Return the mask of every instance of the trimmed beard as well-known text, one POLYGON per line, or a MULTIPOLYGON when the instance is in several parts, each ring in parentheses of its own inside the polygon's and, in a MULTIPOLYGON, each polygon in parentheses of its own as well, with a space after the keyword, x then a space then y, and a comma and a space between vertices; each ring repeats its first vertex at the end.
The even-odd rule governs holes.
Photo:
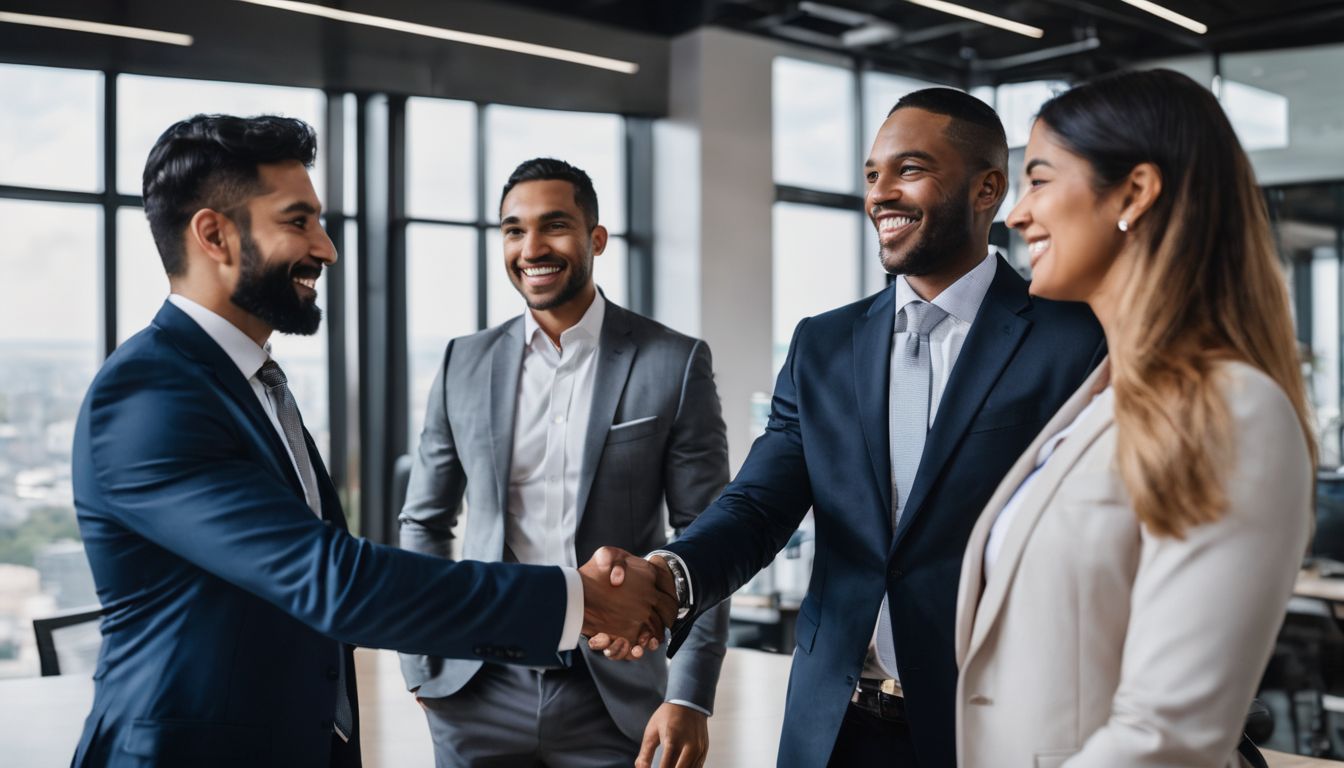
POLYGON ((895 254, 889 259, 885 250, 880 244, 878 257, 885 271, 893 275, 904 275, 921 276, 935 272, 944 266, 950 254, 958 253, 965 247, 971 236, 972 226, 972 213, 969 199, 970 181, 968 180, 957 192, 931 209, 926 216, 929 226, 898 262, 895 254))
POLYGON ((230 298, 233 304, 257 317, 278 332, 297 335, 313 335, 319 329, 323 311, 316 305, 316 297, 306 301, 299 296, 293 281, 296 268, 303 265, 281 263, 268 267, 251 235, 249 222, 240 222, 240 235, 241 269, 238 283, 230 298))

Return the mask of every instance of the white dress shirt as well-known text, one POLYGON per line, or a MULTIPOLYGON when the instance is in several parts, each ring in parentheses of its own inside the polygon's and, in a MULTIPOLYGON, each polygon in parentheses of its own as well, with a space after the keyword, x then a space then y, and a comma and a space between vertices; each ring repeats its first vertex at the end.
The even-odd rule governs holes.
POLYGON ((1022 482, 996 518, 987 541, 983 563, 984 579, 988 578, 1002 547, 1004 538, 1011 527, 1011 523, 1034 485, 1040 473, 1057 448, 1074 429, 1080 423, 1104 400, 1109 400, 1112 396, 1109 386, 1088 403, 1069 424, 1047 440, 1038 451, 1034 469, 1022 482))
MULTIPOLYGON (((948 316, 929 332, 931 379, 929 394, 929 426, 934 423, 944 390, 974 320, 997 270, 997 255, 991 251, 982 261, 935 297, 930 303, 945 311, 948 316)), ((904 312, 909 304, 923 300, 902 276, 895 281, 895 305, 893 339, 897 328, 905 329, 904 312)), ((880 625, 880 619, 875 627, 862 673, 862 677, 899 680, 897 669, 886 669, 877 657, 876 634, 880 625)))
MULTIPOLYGON (((222 348, 248 382, 284 446, 297 475, 299 469, 279 421, 273 404, 257 374, 263 364, 270 358, 269 347, 261 347, 228 320, 184 296, 171 293, 169 300, 196 322, 211 339, 222 348)), ((574 567, 561 568, 565 576, 567 592, 567 609, 558 647, 561 651, 575 648, 579 642, 583 615, 583 595, 581 578, 574 567)), ((320 499, 306 499, 310 507, 320 517, 320 499)), ((312 477, 313 482, 305 487, 317 488, 316 478, 312 477)))
POLYGON ((601 330, 605 314, 605 301, 599 292, 579 322, 561 333, 558 348, 542 330, 530 310, 524 313, 524 347, 522 367, 518 384, 505 525, 505 545, 514 558, 520 563, 577 566, 575 544, 578 520, 577 497, 592 401, 601 330))

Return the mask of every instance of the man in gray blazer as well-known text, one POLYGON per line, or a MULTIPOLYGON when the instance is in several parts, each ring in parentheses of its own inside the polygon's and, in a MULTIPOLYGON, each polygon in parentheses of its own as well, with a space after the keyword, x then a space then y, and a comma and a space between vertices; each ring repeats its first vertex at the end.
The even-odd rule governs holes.
MULTIPOLYGON (((667 524, 682 530, 715 498, 729 479, 726 438, 707 345, 608 302, 592 281, 593 258, 604 250, 608 232, 598 224, 596 193, 587 174, 563 161, 537 158, 520 164, 504 187, 500 207, 505 269, 530 309, 500 326, 450 341, 430 394, 421 441, 400 520, 403 548, 447 557, 466 495, 464 559, 554 564, 581 564, 602 544, 647 552, 665 544, 667 524)), ((711 712, 727 634, 727 602, 700 618, 670 670, 662 649, 648 651, 642 664, 609 663, 582 645, 566 669, 538 669, 407 655, 401 658, 406 682, 427 711, 438 766, 501 765, 601 768, 648 760, 661 743, 665 765, 702 765, 708 744, 706 719, 711 712)))

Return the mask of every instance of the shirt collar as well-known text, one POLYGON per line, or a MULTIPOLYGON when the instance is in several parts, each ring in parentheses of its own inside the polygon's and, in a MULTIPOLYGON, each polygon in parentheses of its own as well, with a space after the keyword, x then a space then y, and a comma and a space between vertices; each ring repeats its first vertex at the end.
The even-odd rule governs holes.
MULTIPOLYGON (((931 303, 943 310, 957 320, 968 324, 973 322, 992 282, 997 268, 997 254, 992 249, 982 261, 934 298, 931 303)), ((901 312, 909 303, 922 300, 910 286, 903 275, 895 281, 896 318, 901 312)))
MULTIPOLYGON (((596 289, 593 301, 578 323, 560 334, 560 345, 562 349, 585 339, 596 342, 599 337, 605 315, 606 303, 601 291, 596 289)), ((528 344, 533 343, 538 332, 545 336, 534 316, 532 310, 528 309, 524 313, 524 338, 528 344)), ((546 341, 550 344, 550 339, 546 336, 546 341)))
POLYGON ((176 293, 170 295, 168 300, 180 309, 199 325, 212 340, 221 347, 238 368, 246 380, 253 378, 262 365, 269 359, 269 344, 265 347, 260 346, 233 324, 221 316, 196 302, 176 293))

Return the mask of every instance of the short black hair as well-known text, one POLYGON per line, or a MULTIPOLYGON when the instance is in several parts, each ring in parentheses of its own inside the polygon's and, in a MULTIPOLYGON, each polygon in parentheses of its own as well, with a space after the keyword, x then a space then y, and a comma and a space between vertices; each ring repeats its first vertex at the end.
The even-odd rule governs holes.
POLYGON ((590 231, 598 225, 598 201, 591 179, 585 171, 562 160, 551 158, 533 158, 522 163, 515 168, 503 188, 500 198, 501 213, 504 200, 512 189, 520 183, 535 181, 557 180, 570 182, 574 189, 575 202, 585 215, 587 225, 590 231))
POLYGON ((317 141, 314 129, 302 120, 272 115, 249 117, 200 114, 175 123, 159 137, 149 154, 143 174, 143 202, 150 229, 168 276, 178 276, 186 270, 184 229, 198 210, 208 208, 226 213, 260 191, 258 165, 295 160, 310 168, 316 157, 317 141))
POLYGON ((953 118, 947 130, 948 137, 958 148, 973 171, 995 168, 1006 174, 1008 169, 1008 150, 1005 131, 997 113, 981 100, 963 91, 945 87, 934 87, 914 91, 901 98, 888 113, 888 117, 900 109, 915 108, 953 118))

